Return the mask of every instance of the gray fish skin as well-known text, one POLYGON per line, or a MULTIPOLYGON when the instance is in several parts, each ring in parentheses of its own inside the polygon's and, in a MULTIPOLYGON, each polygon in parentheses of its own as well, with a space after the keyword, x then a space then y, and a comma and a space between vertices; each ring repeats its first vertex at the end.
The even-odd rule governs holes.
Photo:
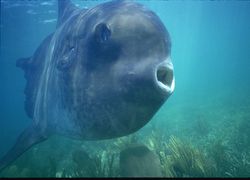
POLYGON ((87 140, 97 140, 113 138, 128 135, 143 127, 153 116, 173 92, 175 83, 171 58, 171 44, 168 32, 156 14, 139 4, 128 1, 113 1, 101 4, 91 9, 78 9, 68 0, 59 0, 58 5, 58 21, 56 31, 46 38, 32 57, 18 60, 16 65, 24 70, 27 83, 25 90, 26 97, 25 108, 29 117, 33 119, 32 123, 21 135, 14 146, 0 161, 0 169, 4 168, 34 144, 42 141, 54 134, 59 134, 73 138, 87 140))

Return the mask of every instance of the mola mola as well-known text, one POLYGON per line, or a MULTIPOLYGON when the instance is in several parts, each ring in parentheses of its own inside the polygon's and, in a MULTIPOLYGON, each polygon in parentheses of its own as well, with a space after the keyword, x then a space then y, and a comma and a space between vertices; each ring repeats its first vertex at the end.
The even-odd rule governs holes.
POLYGON ((171 41, 167 30, 157 15, 142 5, 134 2, 119 0, 104 3, 90 9, 79 9, 69 0, 58 0, 58 20, 55 32, 46 37, 32 57, 17 60, 17 66, 24 70, 27 82, 25 90, 25 109, 32 122, 19 136, 16 143, 0 161, 0 170, 12 162, 33 145, 45 140, 53 134, 58 134, 73 138, 85 140, 97 140, 113 138, 127 135, 136 131, 144 126, 173 92, 175 83, 171 58, 171 41))

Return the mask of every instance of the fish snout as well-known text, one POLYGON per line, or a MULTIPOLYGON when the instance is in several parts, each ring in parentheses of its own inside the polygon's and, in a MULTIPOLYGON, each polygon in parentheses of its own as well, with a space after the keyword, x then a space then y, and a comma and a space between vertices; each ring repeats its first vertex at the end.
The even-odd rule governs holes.
POLYGON ((171 60, 168 59, 163 62, 157 65, 155 71, 155 81, 160 90, 165 94, 172 94, 174 90, 175 86, 175 82, 174 73, 173 65, 171 61, 171 60))

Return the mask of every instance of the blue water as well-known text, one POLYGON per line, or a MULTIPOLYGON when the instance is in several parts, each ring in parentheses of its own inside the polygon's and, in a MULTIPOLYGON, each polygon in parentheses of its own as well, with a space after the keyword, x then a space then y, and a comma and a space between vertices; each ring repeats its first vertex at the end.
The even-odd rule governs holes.
MULTIPOLYGON (((167 143, 171 135, 207 154, 212 153, 215 148, 221 147, 221 157, 216 158, 206 157, 217 165, 210 176, 229 177, 250 176, 250 70, 250 1, 162 1, 139 1, 155 12, 161 19, 170 33, 172 44, 172 60, 175 68, 176 88, 174 93, 150 122, 138 132, 139 140, 146 143, 152 132, 159 133, 163 131, 167 143), (218 142, 215 147, 214 142, 218 142)), ((57 5, 56 1, 1 0, 1 37, 0 80, 1 84, 0 93, 0 158, 13 145, 18 135, 31 121, 24 112, 24 96, 23 92, 26 82, 23 76, 23 72, 15 66, 16 60, 21 57, 28 57, 32 55, 43 39, 55 29, 57 16, 57 5)), ((79 144, 85 147, 87 143, 65 139, 60 140, 62 148, 57 151, 50 146, 58 141, 55 139, 38 146, 26 153, 26 157, 31 157, 25 166, 24 162, 25 171, 21 168, 22 158, 14 170, 7 170, 2 176, 53 176, 47 170, 50 166, 44 168, 45 165, 36 166, 41 172, 36 174, 32 164, 42 164, 41 159, 49 154, 64 154, 70 149, 77 148, 79 144), (32 155, 36 149, 38 155, 32 155)), ((74 0, 73 2, 81 7, 91 7, 105 1, 88 1, 74 0)), ((57 169, 52 174, 60 176, 58 158, 55 162, 57 169)), ((106 146, 98 142, 93 142, 88 146, 99 147, 106 146)), ((190 172, 178 176, 197 176, 190 172)), ((68 157, 62 156, 66 159, 59 161, 71 166, 65 162, 68 157)), ((107 141, 108 146, 117 140, 107 141)), ((77 176, 73 172, 71 176, 77 176)))

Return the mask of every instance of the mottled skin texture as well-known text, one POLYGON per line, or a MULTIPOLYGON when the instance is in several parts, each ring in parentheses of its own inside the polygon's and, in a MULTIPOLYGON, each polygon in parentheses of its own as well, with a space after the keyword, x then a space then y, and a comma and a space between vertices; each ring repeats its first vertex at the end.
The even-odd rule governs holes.
MULTIPOLYGON (((74 57, 75 58, 70 66, 58 73, 62 77, 64 82, 59 84, 63 90, 64 103, 66 110, 70 112, 73 122, 80 128, 77 135, 87 139, 98 139, 111 138, 126 135, 137 130, 146 124, 152 117, 166 99, 171 94, 160 90, 156 82, 154 74, 157 66, 160 62, 166 60, 170 52, 170 42, 168 34, 160 20, 151 12, 136 4, 127 2, 109 3, 94 8, 86 12, 82 12, 72 17, 65 23, 61 27, 65 38, 59 44, 60 48, 55 48, 60 51, 56 53, 59 57, 68 56, 72 48, 76 51, 74 57), (106 39, 101 36, 107 36, 106 39)), ((62 58, 57 58, 58 62, 62 58)))
POLYGON ((34 144, 46 139, 51 135, 56 133, 75 138, 86 140, 98 140, 119 137, 135 132, 148 122, 174 90, 174 82, 173 69, 170 57, 171 45, 169 35, 161 21, 153 12, 138 4, 127 1, 114 1, 102 4, 87 10, 78 9, 68 0, 61 0, 59 4, 59 14, 57 27, 54 33, 46 38, 31 58, 21 59, 16 65, 24 69, 27 82, 25 91, 26 97, 25 108, 29 117, 33 119, 32 125, 23 132, 15 145, 0 162, 0 169, 2 169, 34 144))

